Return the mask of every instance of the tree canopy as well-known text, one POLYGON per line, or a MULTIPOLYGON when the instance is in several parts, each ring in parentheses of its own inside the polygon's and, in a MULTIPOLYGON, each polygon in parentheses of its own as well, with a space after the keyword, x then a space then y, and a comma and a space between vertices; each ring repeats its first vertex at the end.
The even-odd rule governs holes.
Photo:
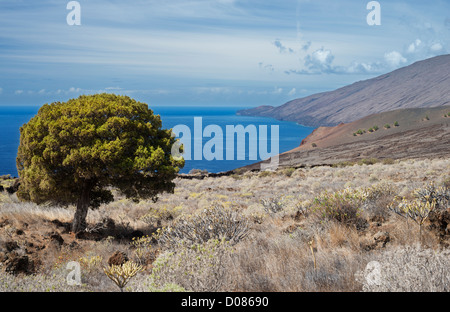
POLYGON ((128 97, 105 93, 88 96, 84 95, 66 102, 57 102, 43 105, 32 119, 20 129, 20 142, 17 158, 17 167, 21 184, 17 193, 19 199, 38 203, 51 202, 63 205, 76 204, 77 208, 73 222, 72 231, 76 232, 84 229, 88 207, 95 208, 114 199, 111 190, 116 189, 127 197, 136 200, 149 198, 156 200, 158 194, 165 191, 173 193, 174 185, 173 180, 180 168, 184 167, 184 159, 171 156, 172 145, 177 141, 172 135, 172 130, 163 129, 160 117, 154 114, 147 104, 138 102, 128 97))

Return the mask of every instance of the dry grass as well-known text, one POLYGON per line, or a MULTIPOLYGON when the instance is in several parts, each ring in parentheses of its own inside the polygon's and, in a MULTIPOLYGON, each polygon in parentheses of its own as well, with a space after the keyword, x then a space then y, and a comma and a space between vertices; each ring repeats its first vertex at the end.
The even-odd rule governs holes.
MULTIPOLYGON (((170 270, 161 270, 156 284, 151 265, 131 282, 126 290, 141 291, 205 290, 244 291, 362 291, 365 282, 354 277, 372 260, 389 259, 419 242, 418 226, 389 212, 387 206, 395 196, 411 196, 412 191, 432 181, 440 185, 447 183, 450 175, 450 159, 425 159, 335 167, 317 167, 309 169, 283 169, 277 172, 255 173, 247 172, 239 175, 189 180, 177 178, 175 194, 162 194, 157 203, 146 201, 135 203, 119 196, 113 202, 88 213, 88 222, 91 227, 106 218, 113 220, 117 229, 112 234, 113 238, 97 240, 77 240, 69 233, 63 235, 65 242, 61 248, 46 248, 40 254, 42 263, 35 278, 0 273, 0 286, 5 281, 0 290, 45 290, 49 288, 58 291, 77 290, 112 291, 117 290, 102 272, 110 255, 117 250, 126 252, 132 260, 141 263, 147 261, 136 254, 136 248, 122 234, 138 229, 151 236, 157 228, 163 228, 190 215, 197 215, 214 204, 238 212, 249 224, 249 235, 232 247, 233 253, 211 253, 212 257, 219 254, 223 261, 211 261, 217 269, 197 274, 195 287, 189 287, 189 283, 178 275, 195 266, 200 254, 188 250, 176 251, 171 257, 154 239, 148 246, 148 262, 164 263, 184 261, 183 266, 170 270), (314 201, 320 194, 340 192, 346 188, 361 191, 370 188, 374 194, 362 201, 354 201, 347 207, 366 223, 341 222, 335 218, 322 218, 314 212, 314 201), (103 259, 91 267, 82 267, 83 286, 71 288, 62 281, 65 264, 70 261, 78 261, 82 258, 89 259, 96 257, 103 259), (390 238, 385 247, 375 244, 374 235, 378 232, 389 232, 390 238), (221 277, 220 283, 209 283, 209 273, 221 277), (79 248, 68 248, 71 241, 79 242, 79 248), (50 282, 52 274, 57 280, 50 282), (386 250, 394 250, 389 255, 386 250), (271 201, 275 206, 267 205, 271 201)), ((4 251, 3 242, 13 240, 20 242, 20 252, 26 254, 26 240, 33 234, 37 243, 48 244, 48 238, 44 237, 50 221, 71 222, 75 207, 48 207, 18 202, 16 196, 0 193, 0 221, 8 219, 11 224, 0 228, 0 252, 4 251), (14 233, 15 229, 22 228, 27 223, 25 238, 14 233)), ((445 243, 425 227, 422 248, 428 250, 446 249, 445 243)), ((390 289, 386 286, 377 290, 390 289)))

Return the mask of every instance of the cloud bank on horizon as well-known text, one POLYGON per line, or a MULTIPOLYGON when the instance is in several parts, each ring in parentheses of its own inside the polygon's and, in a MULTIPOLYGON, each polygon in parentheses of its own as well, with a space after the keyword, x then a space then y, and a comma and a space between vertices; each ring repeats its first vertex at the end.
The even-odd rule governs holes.
POLYGON ((416 0, 379 0, 381 7, 381 26, 369 26, 366 19, 369 12, 366 0, 316 0, 257 1, 253 0, 172 0, 93 1, 79 0, 81 25, 69 26, 66 21, 68 1, 57 0, 29 1, 5 0, 0 2, 0 105, 41 105, 46 102, 61 101, 83 94, 110 92, 125 94, 154 105, 233 105, 237 106, 278 105, 295 98, 338 88, 362 79, 367 79, 430 57, 450 53, 450 2, 442 0, 434 1, 432 5, 416 0))

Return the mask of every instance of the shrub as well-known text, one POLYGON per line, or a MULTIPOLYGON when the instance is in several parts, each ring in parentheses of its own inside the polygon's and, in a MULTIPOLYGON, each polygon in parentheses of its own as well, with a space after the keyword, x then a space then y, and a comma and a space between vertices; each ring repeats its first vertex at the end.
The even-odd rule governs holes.
POLYGON ((399 125, 398 121, 395 121, 394 124, 395 127, 398 127, 399 125))
POLYGON ((448 208, 450 201, 450 189, 445 186, 441 187, 437 187, 432 183, 423 188, 415 190, 414 193, 415 197, 419 199, 421 202, 425 203, 427 202, 431 204, 435 202, 436 209, 440 210, 440 209, 444 210, 448 208))
POLYGON ((431 212, 435 209, 436 205, 436 201, 430 202, 422 202, 419 198, 411 201, 404 198, 400 201, 396 198, 393 203, 388 206, 389 210, 406 219, 410 219, 414 221, 419 227, 419 239, 422 243, 422 229, 425 222, 428 218, 431 212))
POLYGON ((366 158, 362 159, 357 163, 360 165, 372 165, 378 162, 378 159, 375 158, 365 159, 366 158))
POLYGON ((152 238, 147 235, 148 236, 137 237, 133 237, 132 240, 131 244, 134 248, 134 253, 136 257, 138 263, 142 265, 146 265, 147 263, 147 259, 153 257, 153 256, 151 248, 151 244, 152 238))
POLYGON ((202 292, 206 291, 210 292, 221 291, 226 284, 228 271, 226 267, 229 260, 229 256, 232 250, 228 243, 224 240, 212 240, 198 244, 189 245, 182 242, 178 246, 176 251, 167 251, 162 254, 155 260, 150 278, 152 288, 161 289, 174 284, 188 291, 202 292))
POLYGON ((283 196, 276 196, 278 197, 274 197, 266 199, 261 199, 261 203, 264 207, 264 211, 269 214, 275 214, 283 210, 284 208, 284 203, 285 197, 283 196))
POLYGON ((364 212, 368 213, 367 214, 370 219, 376 218, 379 222, 379 220, 387 219, 388 215, 388 211, 387 207, 390 204, 397 193, 397 189, 394 185, 386 183, 381 183, 368 187, 362 189, 363 206, 364 212))
POLYGON ((24 275, 19 277, 7 272, 0 272, 0 292, 64 292, 87 291, 91 290, 84 284, 77 286, 78 285, 69 285, 67 282, 67 276, 68 272, 63 266, 62 268, 55 269, 49 274, 40 274, 24 275))
POLYGON ((351 161, 343 161, 336 163, 331 166, 334 168, 341 168, 355 165, 355 162, 351 161))
POLYGON ((360 207, 363 203, 364 197, 362 192, 347 187, 346 189, 332 193, 324 192, 313 200, 312 211, 325 220, 334 220, 347 225, 354 225, 359 226, 362 221, 360 217, 361 210, 360 207))
POLYGON ((282 174, 283 174, 288 177, 291 177, 294 172, 295 172, 295 168, 289 167, 291 168, 287 168, 282 170, 282 174))
POLYGON ((390 125, 389 124, 385 124, 384 127, 384 128, 389 129, 390 127, 390 125))
POLYGON ((143 271, 143 267, 131 261, 128 261, 121 265, 111 265, 103 269, 107 277, 111 279, 119 288, 122 293, 124 288, 128 284, 129 280, 135 276, 139 272, 143 271))
POLYGON ((363 291, 370 292, 446 292, 450 291, 450 272, 448 268, 450 265, 450 255, 448 250, 438 251, 427 249, 423 249, 417 246, 409 246, 381 252, 374 260, 378 262, 379 268, 378 272, 361 272, 357 273, 357 281, 363 284, 363 291), (369 274, 375 274, 374 278, 370 278, 369 274))
POLYGON ((382 163, 386 165, 390 165, 395 163, 395 160, 391 158, 384 158, 386 159, 382 159, 382 163))
POLYGON ((264 170, 266 171, 261 171, 258 175, 258 177, 267 177, 272 176, 274 172, 270 170, 264 170))
POLYGON ((376 124, 374 127, 373 125, 373 130, 375 131, 379 130, 379 128, 376 124))
POLYGON ((246 237, 249 231, 249 220, 230 208, 225 208, 222 206, 216 205, 204 210, 198 214, 185 216, 184 214, 174 221, 167 227, 158 232, 156 238, 161 245, 170 249, 177 248, 180 242, 184 241, 191 245, 204 243, 212 239, 224 240, 228 241, 232 244, 235 244, 246 237))
POLYGON ((316 143, 312 143, 312 147, 315 148, 317 147, 317 144, 316 143))
MULTIPOLYGON (((147 213, 140 218, 140 220, 150 225, 158 224, 156 226, 161 226, 161 221, 169 221, 174 219, 181 214, 182 209, 181 205, 173 207, 174 206, 163 205, 162 207, 156 206, 158 207, 151 207, 147 213)), ((191 194, 191 197, 196 198, 196 197, 191 194)), ((194 193, 197 194, 199 193, 194 193)))

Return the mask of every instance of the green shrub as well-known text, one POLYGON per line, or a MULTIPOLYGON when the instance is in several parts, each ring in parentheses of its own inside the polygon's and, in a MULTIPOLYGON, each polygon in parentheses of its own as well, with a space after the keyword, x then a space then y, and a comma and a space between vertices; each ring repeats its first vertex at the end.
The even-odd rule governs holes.
POLYGON ((385 124, 384 127, 384 128, 389 129, 390 127, 390 125, 389 124, 385 124))
POLYGON ((367 159, 362 159, 357 163, 360 165, 372 165, 378 162, 378 159, 374 158, 371 158, 367 159))
POLYGON ((286 168, 281 171, 283 175, 288 176, 286 177, 291 177, 294 172, 295 172, 295 168, 289 167, 291 168, 286 168))
POLYGON ((398 121, 395 121, 394 124, 395 127, 398 127, 399 125, 398 121))
POLYGON ((349 188, 332 193, 324 192, 314 199, 311 211, 324 220, 332 220, 337 221, 346 225, 359 225, 361 220, 360 216, 361 210, 360 208, 364 200, 364 194, 360 191, 349 188))
POLYGON ((333 168, 341 168, 349 166, 351 166, 355 165, 355 162, 349 161, 341 161, 343 162, 339 162, 332 165, 333 168))
POLYGON ((395 163, 395 160, 391 158, 384 158, 386 159, 382 159, 382 163, 386 165, 390 165, 395 163))
POLYGON ((258 175, 258 177, 268 177, 273 175, 274 173, 273 171, 269 170, 264 170, 266 171, 261 171, 258 175))
POLYGON ((162 206, 152 206, 147 213, 140 218, 140 220, 150 225, 154 225, 161 226, 161 221, 169 221, 174 219, 180 215, 182 211, 183 207, 181 205, 175 206, 164 205, 162 206))

